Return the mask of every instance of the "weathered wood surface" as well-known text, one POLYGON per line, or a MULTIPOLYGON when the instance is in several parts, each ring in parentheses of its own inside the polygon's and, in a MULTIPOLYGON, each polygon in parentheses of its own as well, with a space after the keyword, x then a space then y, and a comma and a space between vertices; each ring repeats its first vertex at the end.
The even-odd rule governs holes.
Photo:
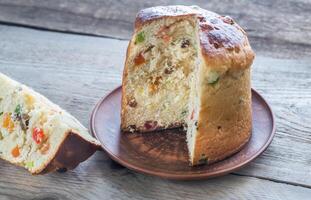
POLYGON ((183 1, 172 0, 168 1, 162 0, 155 1, 151 0, 143 1, 136 0, 130 1, 100 0, 79 1, 75 0, 0 0, 0 21, 5 22, 62 31, 67 31, 118 38, 129 38, 133 30, 133 22, 138 11, 143 8, 158 5, 164 5, 181 4, 190 5, 197 4, 204 8, 226 15, 232 16, 249 34, 251 43, 257 53, 268 56, 294 58, 305 57, 311 57, 311 2, 307 0, 277 0, 273 1, 269 0, 254 0, 250 1, 244 0, 226 0, 222 1, 214 0, 183 1))
MULTIPOLYGON (((257 159, 245 168, 230 175, 205 181, 180 182, 164 180, 136 173, 126 169, 111 161, 104 152, 98 152, 90 159, 74 170, 63 174, 54 173, 43 176, 31 176, 24 170, 1 161, 0 162, 0 199, 18 199, 22 198, 31 199, 140 199, 183 199, 187 198, 196 199, 310 199, 311 195, 311 72, 311 60, 286 60, 257 56, 253 69, 253 87, 260 91, 271 105, 276 115, 277 133, 270 147, 257 159)), ((41 31, 17 27, 0 25, 0 71, 32 87, 66 109, 80 120, 87 127, 92 108, 99 99, 121 83, 121 77, 127 41, 111 39, 41 31)))

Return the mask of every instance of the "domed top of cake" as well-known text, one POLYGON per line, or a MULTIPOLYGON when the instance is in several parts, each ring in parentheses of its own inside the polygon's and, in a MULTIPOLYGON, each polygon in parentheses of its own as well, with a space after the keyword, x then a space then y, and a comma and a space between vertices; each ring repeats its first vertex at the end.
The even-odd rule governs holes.
POLYGON ((183 19, 192 16, 197 17, 198 21, 199 33, 201 48, 205 61, 208 65, 216 67, 237 68, 246 68, 250 66, 254 58, 254 53, 250 47, 246 33, 230 16, 222 16, 210 11, 205 10, 197 6, 188 6, 176 5, 174 6, 161 6, 153 7, 141 10, 137 15, 135 25, 136 30, 138 30, 144 25, 157 19, 175 17, 183 19))

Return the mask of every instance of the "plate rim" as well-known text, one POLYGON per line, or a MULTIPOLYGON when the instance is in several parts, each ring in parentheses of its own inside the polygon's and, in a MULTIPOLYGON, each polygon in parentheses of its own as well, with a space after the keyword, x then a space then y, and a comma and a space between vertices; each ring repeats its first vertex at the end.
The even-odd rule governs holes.
MULTIPOLYGON (((103 150, 107 153, 110 158, 116 162, 129 169, 146 175, 150 175, 159 177, 171 180, 199 180, 211 178, 224 175, 240 169, 248 164, 254 160, 260 155, 264 152, 271 143, 275 135, 276 129, 275 120, 275 116, 273 111, 271 107, 263 96, 255 89, 251 87, 251 92, 259 96, 266 106, 271 117, 272 121, 272 130, 270 134, 269 138, 265 144, 250 158, 232 167, 217 171, 212 174, 208 173, 192 174, 174 174, 168 173, 142 168, 138 166, 129 163, 121 159, 115 155, 111 152, 109 150, 98 138, 97 134, 95 130, 95 117, 102 102, 110 95, 120 89, 122 92, 122 85, 119 85, 102 97, 100 99, 95 105, 92 111, 89 123, 89 127, 92 135, 96 137, 99 141, 101 145, 103 150)), ((228 158, 224 159, 225 160, 231 157, 230 155, 228 158)), ((241 150, 246 147, 242 147, 241 150)))

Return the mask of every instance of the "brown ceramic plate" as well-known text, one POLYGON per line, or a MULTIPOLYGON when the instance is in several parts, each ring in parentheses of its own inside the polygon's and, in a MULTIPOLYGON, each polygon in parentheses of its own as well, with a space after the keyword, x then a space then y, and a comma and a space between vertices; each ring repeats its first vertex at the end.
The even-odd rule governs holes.
POLYGON ((113 160, 130 169, 143 173, 170 179, 186 180, 197 179, 201 179, 223 175, 229 173, 242 167, 253 160, 265 150, 271 142, 275 132, 274 117, 271 109, 265 100, 254 90, 252 90, 253 127, 251 139, 242 150, 230 157, 222 161, 209 165, 194 167, 190 167, 188 161, 188 155, 185 140, 185 133, 180 130, 169 130, 143 134, 137 133, 132 133, 122 134, 120 131, 120 119, 121 87, 119 87, 98 102, 93 111, 91 118, 91 130, 101 143, 103 148, 113 160))

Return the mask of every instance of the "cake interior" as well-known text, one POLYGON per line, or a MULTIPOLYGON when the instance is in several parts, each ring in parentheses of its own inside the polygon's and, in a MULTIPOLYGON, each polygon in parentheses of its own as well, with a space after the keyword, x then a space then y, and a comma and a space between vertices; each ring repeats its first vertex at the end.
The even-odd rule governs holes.
POLYGON ((200 97, 197 91, 200 84, 199 76, 201 67, 200 50, 197 22, 197 17, 188 17, 186 18, 166 18, 157 20, 146 25, 140 30, 136 32, 131 42, 131 46, 130 55, 128 55, 125 82, 123 90, 123 102, 127 107, 122 114, 126 120, 122 125, 122 129, 126 131, 135 131, 146 132, 156 130, 171 128, 184 127, 187 131, 187 141, 189 152, 191 158, 194 148, 194 141, 196 130, 200 97))
POLYGON ((18 165, 23 166, 29 170, 38 169, 47 158, 52 149, 50 141, 54 142, 56 140, 47 140, 47 130, 42 134, 41 129, 48 119, 45 113, 42 109, 35 109, 34 104, 34 97, 24 92, 22 87, 7 87, 10 82, 7 82, 2 85, 0 105, 1 112, 0 121, 0 152, 2 158, 18 165), (38 137, 36 137, 36 142, 33 136, 33 128, 38 127, 38 137), (44 133, 45 138, 41 137, 44 133))
POLYGON ((22 85, 5 77, 6 76, 0 74, 0 157, 10 162, 24 167, 33 173, 40 172, 53 158, 65 137, 67 132, 72 131, 80 133, 83 138, 90 138, 85 128, 71 116, 54 104, 50 103, 47 99, 22 85))

